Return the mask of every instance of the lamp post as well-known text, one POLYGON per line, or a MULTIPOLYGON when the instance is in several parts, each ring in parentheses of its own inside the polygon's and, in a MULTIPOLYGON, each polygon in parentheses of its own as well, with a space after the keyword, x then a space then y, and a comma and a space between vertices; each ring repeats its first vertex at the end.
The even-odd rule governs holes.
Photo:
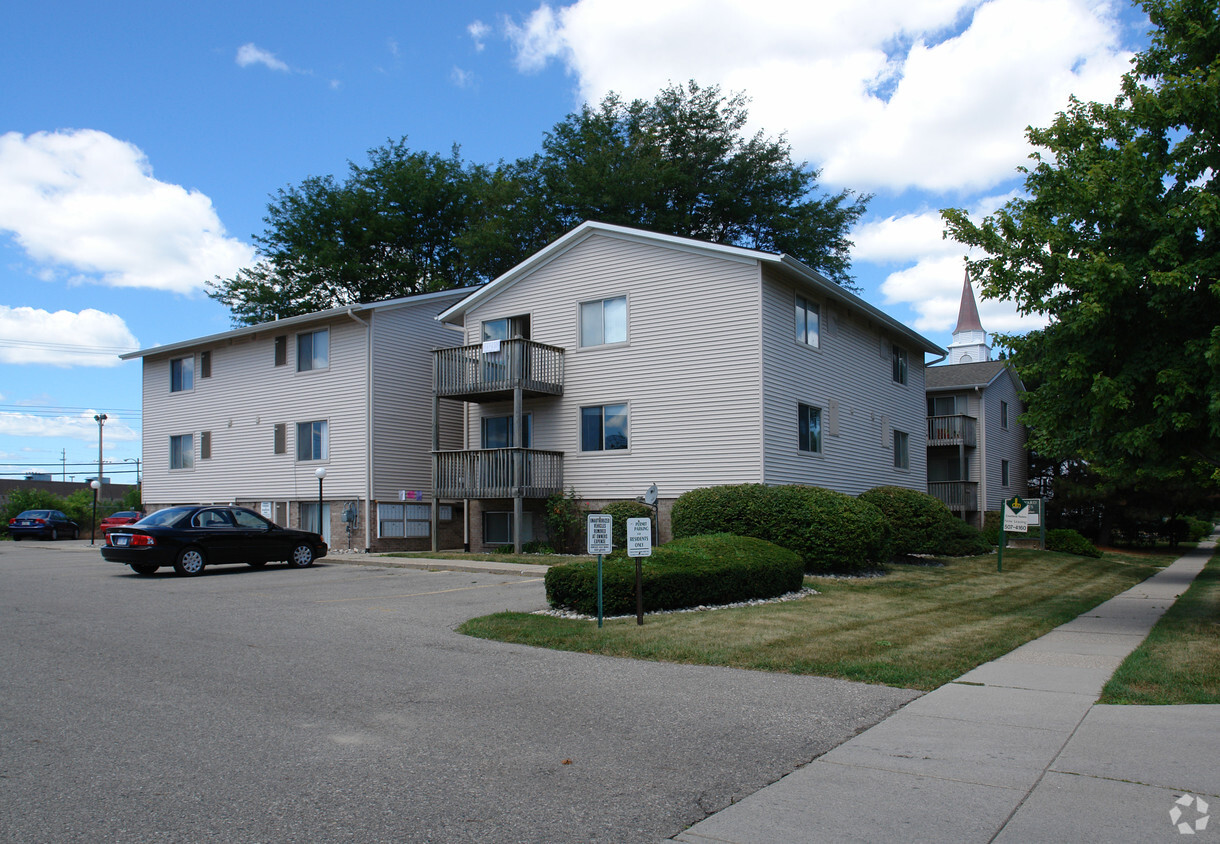
POLYGON ((91 534, 90 545, 94 544, 97 521, 96 516, 98 493, 101 486, 99 471, 99 479, 95 479, 90 482, 90 486, 93 491, 93 503, 91 525, 91 534))
POLYGON ((327 472, 326 468, 321 467, 314 471, 319 483, 318 504, 318 510, 319 528, 318 533, 324 537, 323 522, 323 481, 327 472))
POLYGON ((103 474, 103 426, 108 417, 103 413, 93 417, 99 426, 99 447, 98 470, 97 478, 98 486, 96 489, 100 489, 103 474))
POLYGON ((135 462, 136 482, 136 486, 140 486, 140 466, 141 460, 138 458, 124 458, 124 462, 135 462))

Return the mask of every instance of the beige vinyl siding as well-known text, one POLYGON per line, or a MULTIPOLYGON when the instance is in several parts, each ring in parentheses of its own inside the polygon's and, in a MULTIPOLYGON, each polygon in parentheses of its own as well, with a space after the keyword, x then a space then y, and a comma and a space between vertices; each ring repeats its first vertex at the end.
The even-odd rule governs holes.
MULTIPOLYGON (((457 345, 462 342, 462 332, 438 322, 435 318, 440 311, 458 301, 465 294, 456 294, 450 298, 440 298, 416 305, 379 309, 372 315, 373 333, 373 438, 375 460, 373 468, 373 499, 398 501, 399 490, 420 491, 430 498, 431 482, 432 406, 432 349, 457 345)), ((462 408, 458 402, 441 401, 441 448, 460 449, 462 441, 462 408)))
POLYGON ((764 396, 765 482, 773 484, 798 483, 825 487, 854 495, 881 484, 926 490, 926 413, 923 354, 908 347, 908 382, 903 386, 893 381, 889 337, 875 321, 827 301, 803 285, 798 294, 821 305, 821 342, 816 350, 796 340, 794 317, 796 286, 768 271, 762 284, 764 355, 762 383, 764 396), (815 455, 798 450, 797 413, 800 403, 822 408, 822 453, 815 455), (894 468, 892 434, 895 429, 909 434, 909 469, 894 468))
POLYGON ((366 437, 365 375, 366 349, 364 325, 341 317, 324 323, 307 323, 282 332, 271 326, 267 331, 223 341, 212 347, 212 377, 196 379, 191 392, 169 392, 169 360, 184 353, 143 357, 144 461, 144 500, 157 505, 214 501, 307 499, 317 495, 316 468, 326 465, 325 498, 363 498, 365 489, 366 437), (324 370, 296 372, 296 333, 329 327, 329 366, 324 370), (328 421, 328 460, 297 463, 297 423, 318 420, 328 421), (193 433, 196 461, 193 470, 168 471, 169 436, 193 433), (274 367, 274 337, 288 334, 288 364, 274 367), (286 424, 287 453, 273 454, 275 424, 286 424), (211 431, 211 458, 201 464, 198 453, 200 431, 211 431))
POLYGON ((1025 449, 1026 431, 1016 420, 1021 408, 1014 383, 1006 372, 1001 372, 983 392, 979 404, 979 462, 983 469, 980 487, 980 510, 1000 510, 1003 500, 1018 494, 1024 497, 1027 493, 1028 467, 1025 449), (1008 460, 1010 467, 1010 481, 1007 487, 1002 485, 1001 460, 1008 460), (1001 401, 1007 402, 1009 407, 1009 424, 1006 430, 1001 425, 1001 401))
MULTIPOLYGON (((466 342, 480 342, 482 320, 530 314, 532 340, 565 348, 565 389, 563 397, 527 400, 523 410, 533 413, 533 448, 564 451, 564 483, 585 498, 634 498, 655 482, 665 498, 702 486, 760 480, 761 452, 759 369, 759 263, 599 233, 575 245, 466 314, 466 342), (623 345, 579 347, 579 303, 626 295, 629 339, 623 345), (625 451, 584 452, 580 451, 580 408, 620 403, 629 405, 629 448, 625 451)), ((480 417, 511 413, 511 404, 471 407, 467 448, 479 448, 480 417)))

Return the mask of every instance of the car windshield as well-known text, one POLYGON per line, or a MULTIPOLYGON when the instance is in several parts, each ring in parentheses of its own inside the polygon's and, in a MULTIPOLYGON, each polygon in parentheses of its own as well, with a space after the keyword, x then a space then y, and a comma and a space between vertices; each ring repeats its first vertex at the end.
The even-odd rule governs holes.
POLYGON ((19 514, 18 518, 47 518, 51 511, 43 510, 28 510, 19 514))
POLYGON ((193 512, 197 508, 185 507, 167 508, 153 513, 136 523, 136 526, 147 527, 155 527, 170 526, 176 523, 185 516, 193 512))

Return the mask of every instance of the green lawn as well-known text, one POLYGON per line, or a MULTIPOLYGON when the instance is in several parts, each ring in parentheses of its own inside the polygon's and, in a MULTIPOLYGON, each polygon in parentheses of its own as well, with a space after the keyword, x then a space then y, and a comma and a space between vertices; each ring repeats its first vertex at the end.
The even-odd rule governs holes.
POLYGON ((1003 573, 997 573, 995 555, 946 560, 944 566, 893 565, 885 577, 848 579, 806 578, 820 594, 803 600, 747 608, 647 616, 642 627, 632 618, 607 621, 600 630, 594 621, 560 619, 545 615, 503 613, 471 620, 458 629, 469 635, 544 647, 643 659, 839 677, 871 683, 930 690, 1056 627, 1151 575, 1171 560, 1109 551, 1100 559, 1019 549, 1006 549, 1003 573))
POLYGON ((1104 688, 1100 702, 1115 704, 1220 704, 1220 554, 1216 554, 1210 561, 1191 586, 1167 611, 1142 644, 1127 658, 1104 688))

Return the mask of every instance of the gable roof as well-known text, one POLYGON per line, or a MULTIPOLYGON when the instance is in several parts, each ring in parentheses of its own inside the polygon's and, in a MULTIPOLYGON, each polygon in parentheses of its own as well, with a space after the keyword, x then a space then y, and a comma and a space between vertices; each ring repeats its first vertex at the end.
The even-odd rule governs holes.
POLYGON ((128 360, 208 345, 250 335, 266 333, 273 330, 278 333, 283 333, 306 324, 325 321, 339 316, 373 312, 377 310, 414 306, 432 302, 438 305, 444 300, 459 295, 463 295, 471 288, 460 288, 426 294, 421 294, 365 304, 354 304, 243 327, 224 332, 169 344, 159 345, 120 355, 120 359, 128 360))
POLYGON ((500 276, 483 286, 437 316, 443 322, 461 325, 469 310, 490 300, 533 272, 591 237, 598 235, 685 251, 694 252, 729 260, 753 263, 773 268, 800 285, 813 288, 824 297, 875 319, 914 348, 925 353, 947 357, 947 351, 791 256, 704 241, 593 221, 586 221, 565 234, 500 276))
POLYGON ((1003 373, 1007 372, 1019 392, 1024 392, 1025 388, 1019 377, 1008 361, 1000 360, 928 367, 925 372, 925 388, 927 392, 969 389, 983 389, 994 383, 1003 373))

